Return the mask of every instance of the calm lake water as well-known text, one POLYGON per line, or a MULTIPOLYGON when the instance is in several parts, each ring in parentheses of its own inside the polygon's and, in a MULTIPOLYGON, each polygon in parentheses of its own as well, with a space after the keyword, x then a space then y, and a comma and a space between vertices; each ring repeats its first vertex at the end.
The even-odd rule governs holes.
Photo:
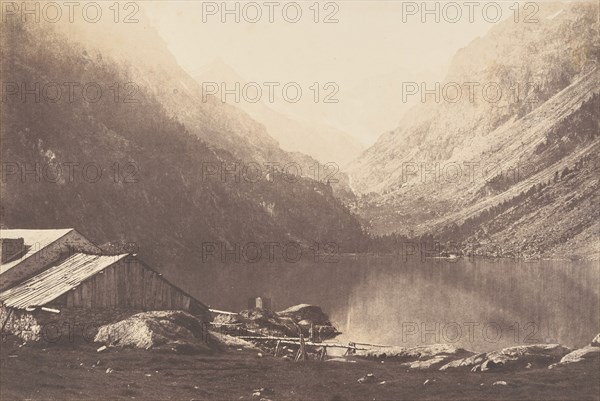
MULTIPOLYGON (((557 342, 570 347, 578 347, 589 343, 600 330, 600 267, 598 262, 488 260, 464 259, 446 260, 363 255, 359 256, 339 256, 337 263, 319 263, 303 261, 297 263, 269 262, 253 264, 201 265, 202 282, 190 291, 213 308, 237 311, 247 308, 248 297, 258 296, 271 297, 274 310, 281 310, 297 303, 308 303, 321 306, 335 324, 344 334, 338 339, 404 346, 448 342, 477 352, 521 344, 557 342)), ((199 281, 190 277, 190 283, 199 281)))

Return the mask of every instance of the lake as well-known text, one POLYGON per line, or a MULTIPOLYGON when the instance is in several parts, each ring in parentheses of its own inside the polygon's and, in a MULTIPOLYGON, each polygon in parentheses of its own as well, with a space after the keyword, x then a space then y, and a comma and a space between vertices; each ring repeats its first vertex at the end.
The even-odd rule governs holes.
MULTIPOLYGON (((449 343, 476 351, 492 350, 514 345, 536 343, 560 343, 569 347, 579 347, 589 343, 600 330, 600 270, 598 262, 546 261, 528 261, 508 259, 481 259, 461 258, 452 260, 412 257, 361 255, 356 256, 344 255, 329 263, 305 260, 295 263, 278 262, 211 264, 200 265, 202 280, 191 292, 213 308, 235 311, 246 309, 249 297, 260 296, 271 298, 274 310, 281 310, 297 303, 308 303, 321 306, 336 327, 344 333, 338 340, 408 346, 436 343, 449 343)), ((198 283, 198 278, 188 274, 190 282, 198 283)))

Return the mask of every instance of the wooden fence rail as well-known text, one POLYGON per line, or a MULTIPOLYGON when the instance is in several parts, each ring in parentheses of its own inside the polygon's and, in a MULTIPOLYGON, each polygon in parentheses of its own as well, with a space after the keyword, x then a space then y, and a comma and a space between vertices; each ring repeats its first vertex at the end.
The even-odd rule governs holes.
MULTIPOLYGON (((279 337, 272 337, 250 336, 238 336, 237 338, 246 340, 271 341, 277 341, 281 344, 287 344, 300 345, 301 343, 301 338, 279 337)), ((331 348, 339 348, 355 350, 369 350, 366 348, 361 348, 357 347, 351 343, 347 345, 342 344, 328 343, 319 343, 307 341, 304 341, 304 344, 308 346, 320 347, 331 348)))

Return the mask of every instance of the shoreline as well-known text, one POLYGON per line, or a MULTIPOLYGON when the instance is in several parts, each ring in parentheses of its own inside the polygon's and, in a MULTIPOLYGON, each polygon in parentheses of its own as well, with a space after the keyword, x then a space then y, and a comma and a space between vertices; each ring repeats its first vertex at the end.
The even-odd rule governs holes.
POLYGON ((513 256, 496 256, 474 255, 458 255, 454 258, 452 258, 441 256, 426 256, 415 254, 406 255, 406 254, 390 252, 362 252, 352 253, 348 252, 346 253, 341 253, 337 256, 350 258, 367 257, 401 257, 406 260, 410 260, 410 258, 418 258, 422 260, 446 260, 450 262, 453 262, 461 260, 482 260, 486 261, 493 260, 499 260, 508 261, 510 260, 524 262, 536 262, 549 261, 562 262, 566 261, 574 263, 580 263, 600 262, 600 254, 594 256, 594 258, 586 258, 575 255, 566 255, 560 258, 548 258, 544 257, 530 258, 516 258, 513 256))

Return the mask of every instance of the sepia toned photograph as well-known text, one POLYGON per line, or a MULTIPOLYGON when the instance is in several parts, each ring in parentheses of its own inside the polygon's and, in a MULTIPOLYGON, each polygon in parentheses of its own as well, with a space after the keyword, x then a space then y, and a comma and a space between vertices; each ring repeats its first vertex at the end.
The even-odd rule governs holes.
POLYGON ((499 0, 467 1, 437 0, 241 0, 0 0, 0 400, 373 401, 600 401, 600 5, 599 1, 499 0))

